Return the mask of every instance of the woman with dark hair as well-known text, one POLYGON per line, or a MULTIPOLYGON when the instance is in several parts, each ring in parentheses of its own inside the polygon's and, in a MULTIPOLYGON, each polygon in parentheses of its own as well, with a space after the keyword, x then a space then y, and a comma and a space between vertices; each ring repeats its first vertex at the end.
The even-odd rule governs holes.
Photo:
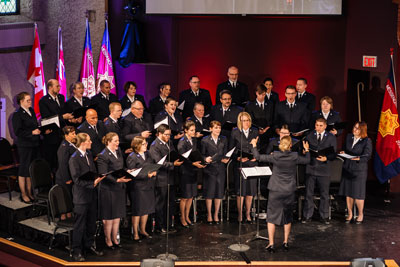
POLYGON ((224 157, 227 152, 228 145, 228 141, 226 137, 220 135, 221 131, 221 123, 217 121, 211 121, 210 128, 211 134, 205 137, 201 141, 201 151, 207 162, 210 163, 204 170, 203 191, 203 195, 206 199, 207 217, 207 223, 212 225, 213 221, 217 224, 219 224, 219 218, 218 216, 222 198, 223 198, 225 190, 226 172, 225 164, 230 160, 224 157), (212 216, 212 203, 214 199, 214 216, 212 216))
MULTIPOLYGON (((100 217, 103 221, 103 225, 105 237, 106 247, 110 249, 120 248, 121 246, 118 241, 117 237, 119 230, 120 219, 126 216, 126 212, 125 183, 130 181, 132 179, 127 179, 125 176, 121 177, 116 177, 112 174, 108 174, 101 184, 100 191, 100 217)), ((119 138, 117 134, 113 132, 109 132, 103 138, 103 143, 106 147, 102 152, 98 154, 97 164, 99 173, 103 174, 123 169, 124 167, 124 161, 123 154, 119 146, 119 138)))
MULTIPOLYGON (((75 146, 76 142, 76 134, 74 126, 65 126, 62 130, 64 137, 64 139, 61 144, 57 151, 58 167, 56 172, 55 179, 56 184, 63 186, 69 191, 72 197, 72 180, 68 166, 65 162, 68 162, 72 154, 76 151, 77 147, 75 146)), ((66 219, 62 214, 61 219, 66 219)))
MULTIPOLYGON (((130 184, 130 188, 129 193, 131 198, 133 238, 135 241, 139 240, 139 222, 140 224, 140 233, 147 238, 152 238, 146 231, 146 224, 148 219, 148 215, 155 212, 155 177, 157 173, 155 171, 146 174, 142 176, 138 175, 130 184)), ((127 157, 127 165, 128 169, 138 169, 143 167, 148 164, 152 164, 153 160, 147 150, 147 143, 145 138, 141 136, 135 136, 132 141, 131 146, 134 151, 127 157)))
POLYGON ((307 164, 310 162, 309 147, 308 143, 303 141, 304 151, 307 156, 301 156, 296 152, 291 152, 292 140, 290 136, 285 136, 281 138, 279 145, 279 150, 269 155, 260 155, 256 147, 258 138, 251 141, 253 155, 259 162, 269 162, 274 164, 273 173, 268 184, 269 193, 267 211, 267 224, 269 240, 269 243, 266 248, 270 253, 275 252, 274 237, 276 225, 284 225, 284 236, 283 247, 286 251, 289 249, 288 240, 293 220, 293 208, 295 200, 296 182, 296 176, 297 164, 307 164))
MULTIPOLYGON (((183 128, 183 121, 181 116, 178 111, 176 113, 177 104, 176 100, 172 97, 168 97, 165 102, 164 106, 165 110, 156 115, 154 122, 157 123, 165 119, 166 118, 168 118, 168 122, 166 123, 170 128, 172 134, 171 138, 176 141, 183 137, 184 133, 182 132, 183 128)), ((176 145, 176 142, 174 142, 174 145, 176 145)))
MULTIPOLYGON (((333 102, 332 98, 328 96, 323 96, 320 100, 321 109, 312 112, 310 123, 310 129, 314 129, 316 120, 319 118, 324 118, 327 122, 328 126, 342 121, 339 112, 334 111, 333 108, 333 102)), ((337 129, 333 128, 333 129, 329 131, 336 136, 340 136, 343 131, 343 129, 337 129)))
POLYGON ((250 159, 245 156, 241 157, 240 149, 245 153, 251 153, 251 146, 250 141, 258 137, 258 130, 254 127, 252 127, 252 120, 250 114, 246 112, 242 112, 238 114, 237 123, 237 127, 232 130, 230 139, 229 150, 235 147, 237 152, 236 153, 235 170, 234 174, 235 178, 235 190, 237 195, 238 221, 242 221, 243 200, 245 201, 246 215, 246 222, 251 224, 252 220, 250 214, 253 197, 257 192, 257 179, 240 179, 240 172, 239 167, 253 167, 257 165, 256 158, 250 159), (243 182, 240 184, 240 180, 243 182), (241 197, 238 197, 240 193, 241 197))
MULTIPOLYGON (((180 188, 182 196, 180 202, 180 209, 181 215, 180 219, 182 226, 187 227, 192 224, 191 220, 189 219, 189 215, 193 198, 193 197, 197 196, 197 175, 196 168, 204 168, 200 161, 193 162, 185 161, 180 168, 180 188)), ((195 123, 192 121, 186 121, 184 127, 185 135, 180 139, 178 143, 177 148, 179 154, 184 154, 190 150, 194 151, 197 150, 197 145, 195 136, 196 132, 195 123)))
POLYGON ((18 171, 18 182, 21 193, 20 200, 25 203, 29 204, 33 199, 31 181, 29 170, 29 166, 33 160, 39 157, 39 152, 40 130, 39 130, 35 112, 31 106, 32 103, 30 94, 26 92, 21 92, 16 97, 17 103, 19 104, 20 108, 15 111, 12 118, 12 122, 14 133, 18 137, 17 144, 20 165, 18 171))
POLYGON ((367 131, 367 124, 364 122, 356 122, 353 127, 352 133, 349 133, 344 144, 343 149, 340 154, 346 153, 355 157, 349 159, 345 158, 343 166, 342 178, 339 193, 342 195, 346 196, 347 211, 348 213, 345 223, 350 223, 353 218, 353 210, 354 202, 358 210, 358 216, 355 224, 360 224, 363 222, 364 216, 363 212, 364 206, 366 187, 366 183, 368 172, 368 160, 370 159, 372 152, 372 142, 370 138, 368 138, 367 131))
POLYGON ((137 94, 136 95, 137 85, 136 83, 132 81, 129 81, 125 83, 123 88, 126 94, 125 96, 120 99, 120 102, 122 106, 122 110, 131 109, 131 107, 132 103, 136 100, 138 100, 143 103, 142 104, 146 111, 147 109, 146 105, 144 99, 145 98, 141 95, 137 94))

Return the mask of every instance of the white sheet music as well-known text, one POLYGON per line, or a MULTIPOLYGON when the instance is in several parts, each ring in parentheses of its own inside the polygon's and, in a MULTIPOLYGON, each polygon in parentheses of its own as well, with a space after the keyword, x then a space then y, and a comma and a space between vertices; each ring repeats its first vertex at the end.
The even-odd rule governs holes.
POLYGON ((41 120, 41 126, 44 126, 49 125, 53 123, 55 123, 59 128, 60 126, 60 124, 58 115, 57 115, 47 118, 41 120))
POLYGON ((183 154, 182 155, 183 157, 187 159, 192 151, 192 149, 190 149, 190 150, 186 152, 183 154))
POLYGON ((168 115, 166 118, 154 124, 154 128, 157 129, 161 124, 165 124, 168 125, 168 115))
POLYGON ((256 166, 254 167, 246 167, 241 169, 241 171, 245 179, 248 177, 259 176, 267 176, 272 175, 271 169, 267 166, 256 166))
POLYGON ((341 154, 340 153, 336 155, 338 155, 338 156, 348 159, 352 159, 357 157, 359 156, 353 156, 345 153, 341 154))
POLYGON ((184 109, 185 101, 185 100, 180 104, 179 105, 177 108, 177 109, 182 110, 184 109))
POLYGON ((128 173, 134 177, 136 177, 142 169, 143 168, 138 168, 140 169, 136 169, 128 173))
POLYGON ((226 153, 225 157, 230 158, 232 155, 236 147, 232 148, 229 152, 226 153))
POLYGON ((130 108, 126 109, 125 109, 122 114, 122 117, 124 117, 128 115, 130 115, 128 114, 132 111, 131 110, 130 108))
POLYGON ((157 164, 162 165, 163 165, 167 157, 167 155, 166 155, 158 161, 157 164))
POLYGON ((302 130, 298 132, 293 133, 293 132, 290 134, 299 134, 303 133, 307 131, 309 131, 309 129, 305 129, 303 130, 302 130))

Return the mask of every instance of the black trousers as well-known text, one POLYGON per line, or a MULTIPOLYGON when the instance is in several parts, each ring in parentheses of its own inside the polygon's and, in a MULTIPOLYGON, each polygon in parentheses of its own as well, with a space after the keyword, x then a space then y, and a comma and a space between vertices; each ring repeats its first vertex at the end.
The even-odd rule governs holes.
POLYGON ((327 219, 329 216, 329 196, 330 176, 318 176, 308 175, 305 182, 306 188, 305 203, 303 213, 304 218, 310 218, 313 216, 314 206, 314 189, 317 183, 320 191, 320 195, 319 214, 322 219, 327 219))
MULTIPOLYGON (((163 228, 166 229, 167 227, 167 216, 168 186, 164 186, 158 187, 156 185, 155 190, 155 199, 156 203, 155 208, 156 228, 159 229, 163 228)), ((170 217, 169 223, 171 224, 171 217, 174 215, 175 211, 175 187, 174 185, 170 185, 170 198, 169 196, 170 208, 169 210, 170 214, 169 213, 170 217)))
POLYGON ((76 255, 93 246, 94 242, 94 237, 96 230, 97 206, 97 201, 92 201, 91 203, 85 204, 78 204, 74 206, 75 219, 73 232, 72 243, 72 248, 75 255, 76 255))

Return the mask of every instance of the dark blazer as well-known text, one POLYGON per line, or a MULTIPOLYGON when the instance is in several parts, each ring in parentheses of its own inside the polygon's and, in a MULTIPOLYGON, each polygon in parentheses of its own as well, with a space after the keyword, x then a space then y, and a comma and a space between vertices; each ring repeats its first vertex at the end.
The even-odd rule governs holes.
POLYGON ((92 154, 87 150, 87 155, 90 165, 88 165, 86 157, 77 149, 72 155, 69 161, 69 168, 72 180, 73 180, 73 202, 75 205, 80 204, 87 204, 97 200, 97 191, 94 186, 94 181, 80 179, 81 176, 90 171, 96 173, 96 168, 93 159, 92 154))
MULTIPOLYGON (((127 96, 126 94, 125 96, 120 99, 119 102, 121 103, 122 109, 123 111, 127 109, 130 109, 131 107, 132 102, 130 100, 127 96)), ((135 93, 134 100, 140 100, 138 101, 142 102, 143 106, 145 109, 146 111, 147 107, 143 96, 135 93)))
MULTIPOLYGON (((232 131, 229 143, 229 150, 236 146, 236 150, 232 157, 232 158, 236 160, 240 155, 240 151, 239 153, 238 150, 242 149, 242 151, 247 153, 251 153, 252 149, 252 145, 250 143, 251 140, 258 137, 258 130, 254 127, 249 128, 249 133, 247 139, 243 132, 238 129, 239 128, 234 128, 232 131)), ((243 166, 246 167, 256 166, 258 162, 254 162, 248 161, 243 163, 243 166)))
POLYGON ((112 119, 109 116, 105 123, 104 124, 105 128, 107 133, 112 132, 114 132, 118 134, 121 143, 121 136, 122 138, 121 129, 122 128, 121 125, 122 124, 121 120, 117 120, 116 122, 112 119))
MULTIPOLYGON (((155 123, 159 122, 163 120, 167 117, 168 117, 168 124, 171 130, 176 132, 180 132, 183 131, 183 121, 181 115, 177 112, 175 112, 174 116, 176 120, 175 122, 170 115, 164 110, 158 114, 157 115, 154 120, 155 123)), ((170 137, 173 138, 173 136, 170 137)))
POLYGON ((205 114, 209 114, 211 110, 212 104, 210 94, 208 90, 200 88, 198 94, 198 96, 195 96, 192 90, 190 89, 185 90, 179 93, 179 103, 181 103, 185 100, 184 108, 182 112, 182 115, 183 119, 193 116, 193 112, 194 104, 197 103, 202 103, 204 106, 205 114))
POLYGON ((194 115, 187 120, 189 120, 193 121, 195 123, 196 131, 196 132, 200 132, 204 130, 204 129, 209 130, 210 124, 210 118, 208 117, 203 117, 202 120, 202 124, 194 115))
POLYGON ((98 115, 98 119, 102 121, 107 117, 110 115, 109 108, 109 104, 113 102, 119 102, 117 96, 114 94, 110 93, 109 96, 109 100, 106 99, 101 92, 91 98, 91 104, 97 105, 96 108, 98 115))
MULTIPOLYGON (((342 121, 340 116, 339 112, 338 112, 331 110, 329 113, 327 120, 327 125, 337 123, 342 121)), ((310 124, 310 129, 316 128, 315 127, 315 123, 318 118, 324 118, 323 114, 321 110, 317 110, 319 111, 313 111, 311 115, 310 124)), ((335 136, 340 136, 343 131, 343 129, 339 130, 337 130, 337 135, 335 136)))
POLYGON ((152 117, 154 119, 157 114, 163 111, 164 111, 165 107, 165 103, 161 98, 159 95, 158 96, 150 100, 149 105, 149 110, 148 110, 152 117))
POLYGON ((354 136, 353 134, 349 134, 346 136, 346 140, 343 146, 343 151, 348 154, 356 156, 361 156, 359 161, 347 159, 346 158, 342 167, 351 172, 358 171, 363 171, 367 170, 368 166, 368 161, 371 157, 372 153, 372 142, 370 138, 362 138, 355 144, 353 148, 352 147, 354 136))
MULTIPOLYGON (((143 159, 141 155, 135 152, 132 152, 128 157, 126 161, 128 170, 129 169, 135 169, 144 167, 146 165, 154 163, 153 159, 152 159, 150 154, 147 150, 144 154, 145 154, 145 159, 143 159)), ((140 174, 136 177, 136 181, 134 178, 130 183, 130 190, 136 189, 137 190, 150 190, 154 189, 154 184, 156 178, 154 177, 150 178, 149 179, 147 174, 140 175, 140 174)))
POLYGON ((33 130, 38 129, 38 124, 34 110, 30 107, 29 109, 31 116, 22 108, 20 106, 14 113, 12 117, 12 124, 15 135, 18 137, 17 144, 21 147, 35 147, 39 146, 40 139, 40 135, 33 135, 32 132, 33 130))
MULTIPOLYGON (((172 186, 174 183, 174 175, 173 171, 174 169, 173 162, 168 162, 168 158, 167 158, 162 168, 161 167, 157 173, 156 180, 156 186, 159 187, 167 186, 169 182, 172 186), (167 177, 168 179, 168 172, 170 172, 169 179, 168 181, 167 177)), ((169 143, 169 147, 168 149, 168 145, 162 143, 159 138, 156 138, 152 143, 150 147, 149 152, 151 157, 156 163, 161 160, 164 156, 168 155, 169 153, 169 148, 172 151, 175 151, 175 149, 172 142, 170 140, 169 143)))
POLYGON ((296 96, 296 102, 300 102, 305 103, 307 108, 310 113, 315 110, 315 106, 316 98, 313 94, 306 91, 305 91, 302 97, 299 100, 298 93, 296 96))
MULTIPOLYGON (((197 170, 198 168, 192 165, 192 162, 185 160, 183 164, 180 167, 180 179, 182 179, 187 182, 184 183, 193 184, 197 182, 197 170)), ((184 135, 179 141, 177 146, 177 150, 179 154, 183 154, 190 150, 191 148, 193 152, 194 151, 197 150, 197 142, 196 138, 192 138, 192 144, 190 144, 190 142, 186 135, 184 135)))
POLYGON ((134 116, 132 112, 123 118, 122 136, 126 139, 125 140, 130 143, 132 139, 136 136, 140 136, 142 132, 147 130, 151 132, 154 128, 153 122, 151 116, 147 113, 145 111, 142 118, 138 118, 134 116))
POLYGON ((273 103, 268 101, 265 98, 264 105, 264 109, 261 108, 257 101, 253 101, 249 102, 248 103, 245 107, 245 111, 249 113, 252 119, 253 123, 264 128, 264 127, 273 125, 273 103))
POLYGON ((241 105, 242 105, 249 100, 249 97, 248 86, 244 83, 237 81, 236 88, 232 88, 231 84, 229 80, 222 83, 217 86, 216 97, 216 102, 215 100, 216 105, 221 103, 220 100, 220 92, 224 90, 229 90, 232 94, 232 104, 241 105))
MULTIPOLYGON (((314 130, 306 136, 305 140, 309 143, 310 149, 315 150, 321 150, 333 146, 335 151, 337 145, 336 141, 336 137, 332 134, 326 131, 325 131, 321 142, 318 144, 317 136, 317 132, 314 130)), ((311 156, 310 164, 307 165, 306 169, 306 173, 316 176, 330 176, 330 171, 328 163, 328 160, 332 160, 336 158, 336 153, 332 153, 334 154, 327 155, 327 161, 323 162, 319 161, 315 158, 311 156)))
POLYGON ((290 132, 297 132, 308 128, 309 124, 310 114, 307 109, 306 104, 302 103, 296 101, 294 108, 290 109, 288 104, 286 100, 285 100, 278 103, 275 110, 274 119, 274 128, 280 128, 284 124, 288 124, 290 132))
POLYGON ((67 181, 71 180, 71 176, 69 168, 67 164, 65 163, 69 161, 69 160, 72 155, 77 149, 74 145, 65 140, 63 140, 57 152, 58 166, 56 173, 56 183, 60 185, 64 185, 67 181))
POLYGON ((83 105, 81 106, 79 102, 77 101, 75 97, 72 96, 66 103, 65 108, 65 109, 67 113, 71 113, 77 109, 83 107, 89 107, 91 103, 90 99, 87 97, 82 96, 82 101, 83 105))
POLYGON ((65 112, 65 98, 62 94, 58 94, 57 97, 60 104, 59 106, 56 101, 54 101, 52 97, 48 93, 48 95, 42 97, 39 101, 39 106, 41 117, 42 119, 57 115, 58 115, 60 124, 60 129, 54 130, 49 134, 44 135, 44 144, 58 145, 61 141, 61 130, 66 124, 62 116, 65 112))
MULTIPOLYGON (((118 158, 115 157, 107 147, 98 154, 97 164, 98 168, 98 172, 101 174, 107 173, 107 172, 119 170, 124 168, 124 161, 123 154, 119 148, 116 152, 118 158)), ((109 173, 101 182, 101 189, 104 189, 112 191, 122 191, 125 187, 125 183, 118 183, 116 180, 121 177, 115 177, 109 173)))
MULTIPOLYGON (((274 152, 274 147, 275 147, 279 146, 280 142, 280 137, 275 137, 277 138, 272 138, 270 139, 266 150, 266 154, 271 154, 269 153, 274 152)), ((295 144, 298 140, 294 138, 292 138, 292 144, 295 144)))
POLYGON ((267 94, 265 98, 268 102, 274 103, 273 104, 274 108, 280 101, 279 98, 279 94, 277 92, 273 91, 272 90, 270 95, 269 99, 267 94))
POLYGON ((102 138, 106 135, 106 129, 102 121, 98 120, 97 125, 96 123, 97 132, 92 128, 87 121, 83 122, 77 129, 77 132, 83 132, 88 134, 89 135, 92 142, 91 149, 91 151, 94 157, 95 157, 103 150, 105 146, 102 142, 102 138))
POLYGON ((289 193, 296 191, 296 169, 297 164, 308 164, 310 161, 310 156, 307 152, 305 156, 301 156, 296 152, 284 151, 286 152, 277 151, 270 155, 260 155, 256 148, 252 148, 252 152, 256 159, 261 162, 268 162, 274 165, 272 176, 270 177, 268 185, 268 189, 272 191, 289 193))
MULTIPOLYGON (((219 104, 214 106, 213 105, 210 116, 210 120, 216 120, 220 122, 222 126, 228 121, 235 123, 237 122, 237 118, 242 109, 241 107, 233 105, 231 105, 225 113, 225 116, 223 116, 223 111, 222 104, 219 104)), ((230 136, 230 131, 224 130, 222 130, 221 133, 224 136, 230 136)))
POLYGON ((211 156, 213 161, 209 164, 207 166, 204 170, 205 173, 211 176, 215 176, 219 172, 217 171, 223 172, 225 169, 225 164, 221 162, 227 152, 228 146, 228 142, 227 137, 219 135, 216 145, 212 138, 210 134, 201 140, 201 151, 202 155, 206 158, 206 157, 211 156))

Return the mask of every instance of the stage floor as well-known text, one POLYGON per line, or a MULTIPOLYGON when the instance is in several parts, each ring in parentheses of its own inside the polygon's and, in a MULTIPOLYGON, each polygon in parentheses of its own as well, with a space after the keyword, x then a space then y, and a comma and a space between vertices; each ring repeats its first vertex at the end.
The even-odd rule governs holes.
MULTIPOLYGON (((249 245, 250 249, 245 253, 250 261, 348 261, 354 258, 373 257, 380 257, 400 262, 400 195, 396 195, 389 204, 384 202, 382 197, 370 197, 366 202, 366 206, 364 223, 360 225, 344 224, 344 212, 337 211, 333 213, 333 217, 330 225, 322 224, 316 219, 310 223, 304 224, 296 221, 293 225, 290 240, 290 252, 284 252, 281 247, 283 231, 282 227, 278 227, 275 242, 278 248, 276 254, 271 254, 265 251, 266 241, 261 240, 245 243, 256 234, 256 224, 242 225, 242 235, 241 242, 249 245)), ((178 256, 178 261, 243 261, 242 256, 237 252, 231 251, 228 246, 238 242, 238 224, 233 218, 229 222, 225 221, 219 225, 209 225, 199 222, 187 229, 177 226, 177 232, 170 235, 169 244, 169 252, 178 256)), ((166 235, 154 234, 152 239, 148 239, 135 242, 129 239, 128 233, 122 233, 122 249, 112 251, 106 250, 103 257, 88 256, 87 261, 123 262, 139 261, 146 258, 155 258, 158 254, 165 253, 166 235)), ((54 250, 49 251, 47 243, 38 241, 33 242, 21 237, 20 232, 11 236, 1 231, 1 238, 12 238, 12 241, 67 261, 72 261, 64 247, 67 244, 57 244, 54 250)), ((267 236, 265 220, 260 223, 261 235, 267 236)), ((104 240, 98 240, 99 247, 104 247, 104 240)), ((342 201, 339 205, 345 205, 342 201)), ((43 221, 47 217, 42 217, 43 221)))

